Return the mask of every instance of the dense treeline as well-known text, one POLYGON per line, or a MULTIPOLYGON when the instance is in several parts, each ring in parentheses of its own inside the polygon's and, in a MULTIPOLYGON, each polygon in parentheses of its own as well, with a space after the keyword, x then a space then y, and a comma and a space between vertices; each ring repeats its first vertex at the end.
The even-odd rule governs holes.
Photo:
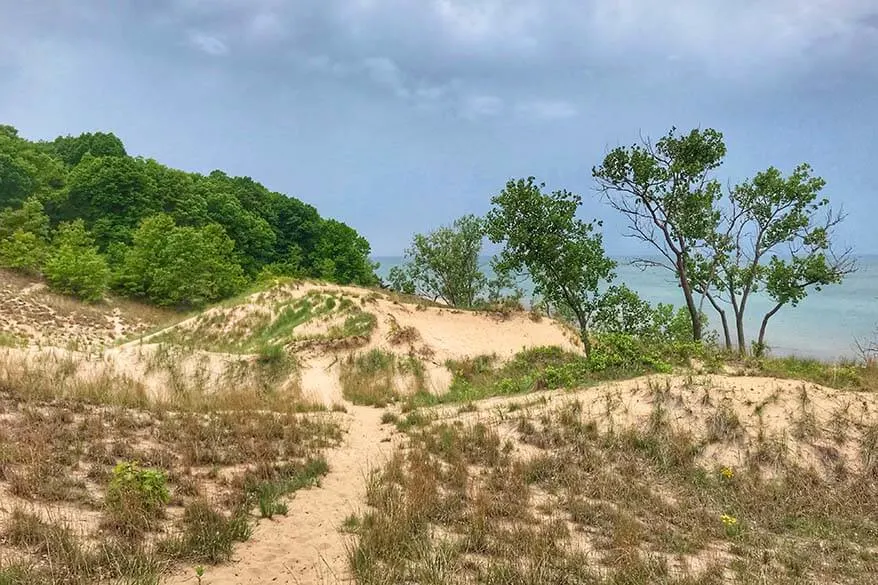
POLYGON ((299 200, 270 190, 248 177, 231 177, 218 170, 206 176, 170 168, 151 159, 128 156, 122 142, 111 133, 88 133, 35 142, 21 138, 11 126, 0 126, 0 266, 44 274, 54 287, 90 299, 100 298, 109 288, 166 305, 199 305, 231 295, 253 280, 267 274, 312 277, 343 283, 367 285, 376 283, 368 242, 351 227, 335 220, 321 218, 315 208, 299 200))

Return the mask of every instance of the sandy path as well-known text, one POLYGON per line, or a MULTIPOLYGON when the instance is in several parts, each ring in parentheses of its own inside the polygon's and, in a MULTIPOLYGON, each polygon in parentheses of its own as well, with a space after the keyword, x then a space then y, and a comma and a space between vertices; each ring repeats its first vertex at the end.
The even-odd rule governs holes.
MULTIPOLYGON (((236 547, 234 560, 227 565, 207 567, 202 583, 206 585, 254 585, 259 584, 288 585, 327 585, 353 582, 348 575, 344 536, 338 529, 349 514, 361 511, 365 495, 366 478, 370 469, 381 464, 390 452, 391 427, 380 422, 383 410, 347 404, 350 424, 343 445, 325 453, 331 469, 319 487, 296 492, 290 502, 288 516, 259 521, 250 540, 236 547)), ((163 581, 169 585, 197 583, 190 566, 163 581)))

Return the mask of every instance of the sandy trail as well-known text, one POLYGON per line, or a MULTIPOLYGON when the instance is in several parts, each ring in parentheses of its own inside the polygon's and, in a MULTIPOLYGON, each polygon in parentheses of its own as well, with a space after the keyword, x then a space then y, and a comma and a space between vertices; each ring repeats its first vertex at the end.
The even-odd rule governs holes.
MULTIPOLYGON (((236 547, 234 560, 225 566, 206 567, 203 585, 254 585, 258 584, 295 585, 328 585, 354 582, 349 575, 345 547, 346 535, 338 530, 347 516, 361 511, 365 499, 366 479, 370 470, 382 464, 391 449, 391 427, 380 423, 383 410, 346 404, 350 425, 342 445, 325 453, 331 471, 321 480, 321 487, 297 491, 289 502, 289 514, 258 522, 251 539, 236 547)), ((197 583, 193 569, 189 567, 176 573, 163 582, 169 585, 197 583)))

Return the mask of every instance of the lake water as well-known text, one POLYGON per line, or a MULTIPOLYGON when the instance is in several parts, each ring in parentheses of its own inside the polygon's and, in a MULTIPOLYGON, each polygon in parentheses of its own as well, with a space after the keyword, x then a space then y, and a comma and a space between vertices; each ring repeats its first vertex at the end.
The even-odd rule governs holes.
MULTIPOLYGON (((856 341, 872 339, 878 326, 878 256, 858 257, 858 271, 847 277, 843 284, 826 287, 820 292, 814 291, 796 307, 786 306, 769 321, 766 338, 773 355, 797 355, 831 360, 843 357, 856 357, 856 341)), ((623 282, 653 304, 660 302, 683 306, 683 297, 670 272, 655 268, 643 270, 630 264, 630 259, 616 258, 619 263, 616 282, 623 282)), ((767 298, 757 295, 748 302, 747 334, 756 337, 762 316, 772 305, 767 298)), ((377 274, 385 280, 390 269, 404 261, 402 257, 377 257, 373 259, 381 264, 377 274)), ((711 322, 711 327, 719 326, 719 318, 705 300, 704 309, 711 322)), ((525 285, 525 303, 529 302, 531 292, 525 285)))

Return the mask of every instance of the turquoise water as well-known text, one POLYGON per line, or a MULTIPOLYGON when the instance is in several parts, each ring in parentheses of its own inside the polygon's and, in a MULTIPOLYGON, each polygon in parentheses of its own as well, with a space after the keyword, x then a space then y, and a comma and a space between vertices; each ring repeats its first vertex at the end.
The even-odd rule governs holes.
MULTIPOLYGON (((766 336, 773 355, 795 355, 832 360, 843 357, 856 357, 856 340, 872 339, 878 326, 878 256, 858 257, 858 270, 841 284, 824 288, 821 292, 814 292, 796 307, 785 307, 770 320, 766 336)), ((617 282, 623 282, 652 303, 671 303, 678 306, 683 304, 682 294, 674 283, 672 273, 659 269, 642 270, 630 264, 628 259, 618 257, 617 282)), ((772 307, 769 299, 756 295, 749 300, 747 328, 748 334, 755 337, 763 314, 772 307)), ((381 265, 377 272, 382 278, 386 278, 388 271, 403 261, 402 257, 375 257, 381 265)), ((705 300, 705 311, 711 320, 711 326, 719 326, 719 319, 705 300)), ((525 298, 528 303, 531 291, 525 286, 525 298)))

